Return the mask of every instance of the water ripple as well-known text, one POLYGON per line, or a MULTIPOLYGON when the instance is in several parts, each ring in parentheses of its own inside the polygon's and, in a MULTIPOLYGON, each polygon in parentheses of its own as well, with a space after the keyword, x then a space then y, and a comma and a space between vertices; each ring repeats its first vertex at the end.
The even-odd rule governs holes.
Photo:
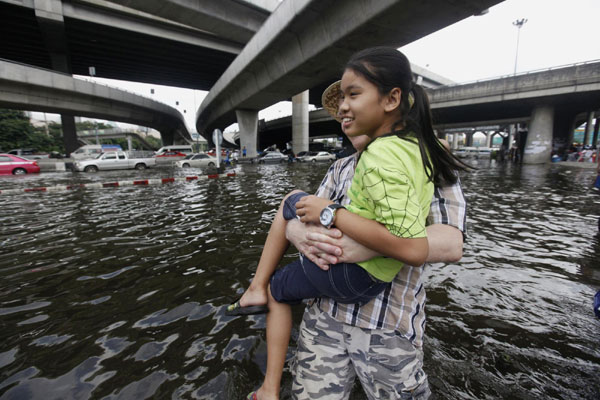
MULTIPOLYGON (((328 165, 280 165, 243 166, 245 175, 238 178, 153 186, 2 195, 3 213, 0 217, 0 393, 2 399, 76 398, 81 399, 140 399, 145 398, 240 399, 259 384, 263 376, 266 353, 264 333, 265 317, 233 318, 224 315, 224 306, 239 296, 253 276, 272 219, 283 195, 295 188, 314 192, 328 165)), ((461 263, 435 264, 426 269, 427 331, 425 342, 425 369, 436 397, 446 399, 514 398, 525 399, 596 399, 600 390, 597 375, 600 365, 600 322, 591 311, 591 298, 600 285, 600 236, 596 233, 600 195, 589 188, 595 171, 564 168, 554 165, 516 167, 484 166, 462 178, 469 208, 467 239, 461 263)), ((42 174, 21 179, 0 179, 0 189, 138 179, 183 176, 186 172, 166 167, 142 171, 117 171, 104 174, 42 174)), ((290 371, 284 371, 282 399, 290 399, 290 371)), ((285 261, 294 259, 296 252, 291 248, 285 261)), ((303 310, 293 312, 297 323, 303 310)), ((364 398, 359 390, 350 398, 364 398)))

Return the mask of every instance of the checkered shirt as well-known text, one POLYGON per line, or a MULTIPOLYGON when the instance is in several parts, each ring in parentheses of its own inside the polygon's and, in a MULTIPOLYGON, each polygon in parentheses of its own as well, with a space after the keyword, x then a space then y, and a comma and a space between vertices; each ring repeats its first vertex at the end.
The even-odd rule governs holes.
MULTIPOLYGON (((321 310, 328 313, 338 321, 362 328, 369 329, 384 329, 397 331, 408 339, 417 347, 421 347, 425 325, 425 313, 424 309, 426 297, 422 278, 425 267, 414 267, 405 265, 396 276, 389 287, 370 302, 361 307, 356 304, 342 304, 328 298, 319 298, 317 303, 321 310)), ((454 185, 435 188, 427 224, 447 224, 457 228, 464 233, 466 232, 466 203, 459 181, 454 185)), ((346 193, 351 184, 354 171, 358 158, 358 152, 348 157, 336 161, 329 169, 321 184, 317 190, 316 195, 344 205, 349 203, 346 193)))

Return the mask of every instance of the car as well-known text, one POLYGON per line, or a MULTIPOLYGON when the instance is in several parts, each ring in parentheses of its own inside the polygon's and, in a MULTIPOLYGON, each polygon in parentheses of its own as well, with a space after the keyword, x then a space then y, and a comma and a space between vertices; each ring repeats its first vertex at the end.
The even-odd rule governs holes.
POLYGON ((191 154, 193 153, 192 146, 190 145, 169 145, 171 146, 166 146, 162 147, 154 153, 158 156, 168 152, 178 152, 183 153, 186 155, 191 154))
POLYGON ((156 163, 160 165, 168 165, 173 163, 177 161, 185 159, 187 156, 187 154, 177 151, 167 151, 160 154, 158 154, 153 157, 156 159, 156 163))
POLYGON ((465 158, 478 160, 479 159, 490 159, 491 157, 492 149, 487 147, 463 147, 454 151, 454 155, 459 158, 465 158))
POLYGON ((306 162, 331 161, 335 161, 337 157, 333 154, 329 153, 325 151, 320 151, 318 152, 311 152, 307 155, 301 158, 301 161, 306 162))
MULTIPOLYGON (((206 154, 217 157, 216 156, 216 150, 214 149, 210 149, 206 154)), ((221 157, 224 158, 225 158, 227 150, 228 149, 222 148, 221 151, 221 157)))
POLYGON ((37 161, 27 159, 13 155, 9 154, 0 154, 0 174, 4 174, 7 175, 11 174, 16 175, 24 175, 30 173, 40 173, 40 168, 37 161))
POLYGON ((289 157, 285 155, 278 151, 268 151, 256 160, 259 164, 270 163, 280 163, 287 162, 288 158, 289 157))
POLYGON ((194 154, 188 155, 185 159, 175 162, 175 166, 182 168, 187 168, 194 167, 199 168, 216 166, 217 162, 216 157, 206 154, 201 153, 199 154, 194 154))
POLYGON ((9 151, 8 150, 8 154, 31 160, 43 159, 49 158, 50 155, 47 153, 39 153, 36 149, 30 148, 28 149, 13 149, 9 151))
POLYGON ((169 158, 178 157, 185 158, 186 156, 186 154, 178 151, 166 151, 168 152, 164 152, 161 154, 155 155, 156 158, 169 158))
POLYGON ((313 151, 303 151, 305 152, 300 152, 296 155, 296 159, 301 162, 304 162, 307 157, 316 155, 319 152, 313 151))

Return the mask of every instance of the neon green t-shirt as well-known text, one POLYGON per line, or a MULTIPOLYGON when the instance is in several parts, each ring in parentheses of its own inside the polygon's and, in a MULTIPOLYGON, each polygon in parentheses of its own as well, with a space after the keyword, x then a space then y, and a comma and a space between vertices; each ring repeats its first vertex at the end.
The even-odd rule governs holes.
MULTIPOLYGON (((352 183, 348 191, 350 203, 346 208, 355 214, 380 222, 394 235, 405 238, 415 238, 426 237, 425 227, 435 186, 427 177, 423 165, 417 139, 410 136, 408 140, 392 135, 376 138, 361 155, 356 167, 352 183)), ((379 280, 391 282, 404 263, 391 258, 380 256, 358 264, 379 280)))

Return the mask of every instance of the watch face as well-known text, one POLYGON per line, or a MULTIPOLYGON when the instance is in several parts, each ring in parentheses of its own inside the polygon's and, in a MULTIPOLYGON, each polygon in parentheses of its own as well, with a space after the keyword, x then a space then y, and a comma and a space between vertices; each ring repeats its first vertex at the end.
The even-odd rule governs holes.
POLYGON ((333 217, 333 211, 329 208, 325 208, 321 211, 320 216, 320 221, 323 226, 328 226, 332 223, 333 217))

